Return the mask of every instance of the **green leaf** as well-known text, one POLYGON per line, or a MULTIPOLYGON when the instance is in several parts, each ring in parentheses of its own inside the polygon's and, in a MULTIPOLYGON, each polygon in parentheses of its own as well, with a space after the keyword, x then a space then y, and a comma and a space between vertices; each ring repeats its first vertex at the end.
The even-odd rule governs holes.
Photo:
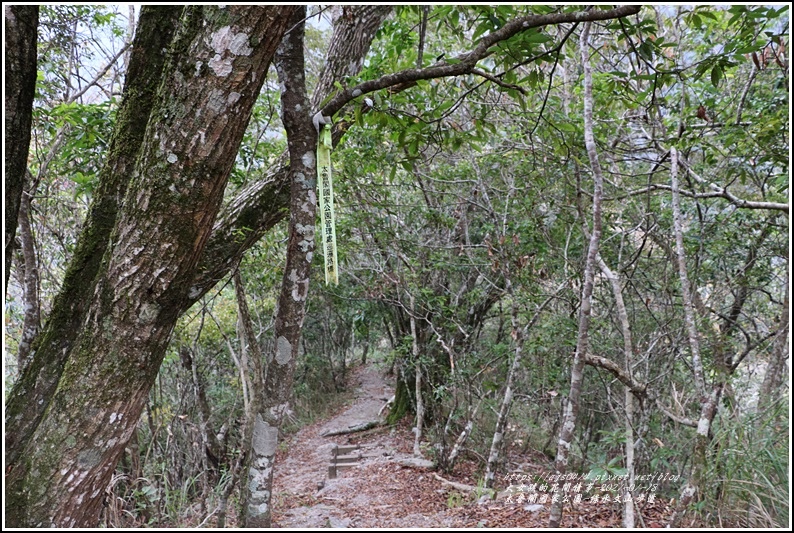
POLYGON ((472 37, 472 41, 475 41, 482 35, 487 31, 489 31, 491 27, 490 21, 483 21, 476 28, 472 37))
POLYGON ((419 144, 419 140, 418 138, 414 138, 411 142, 408 147, 408 153, 412 156, 416 156, 418 153, 419 144))
POLYGON ((650 62, 653 58, 653 44, 651 40, 647 39, 638 47, 638 51, 641 57, 650 62))
POLYGON ((721 80, 723 76, 723 69, 721 65, 715 65, 711 71, 711 80, 712 84, 715 88, 718 87, 721 80))
POLYGON ((535 43, 542 44, 553 39, 549 36, 547 34, 535 31, 536 32, 529 32, 524 36, 523 41, 527 43, 535 43))

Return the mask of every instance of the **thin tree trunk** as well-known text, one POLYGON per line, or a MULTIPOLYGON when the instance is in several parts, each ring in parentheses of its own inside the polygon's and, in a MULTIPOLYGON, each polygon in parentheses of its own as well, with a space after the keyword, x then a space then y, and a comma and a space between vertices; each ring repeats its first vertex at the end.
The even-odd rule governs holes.
POLYGON ((673 223, 676 241, 676 256, 682 293, 685 322, 690 347, 693 376, 701 406, 692 458, 692 471, 681 493, 677 507, 670 521, 671 527, 677 527, 690 505, 696 498, 701 487, 706 467, 706 452, 710 427, 716 412, 723 380, 717 379, 712 391, 707 394, 702 364, 700 356, 699 337, 695 320, 695 307, 686 267, 686 258, 683 242, 683 225, 680 208, 680 200, 678 184, 678 153, 675 147, 670 150, 671 164, 671 176, 673 223))
MULTIPOLYGON (((234 286, 238 309, 238 322, 240 345, 240 364, 241 382, 243 389, 248 391, 248 397, 245 403, 244 424, 241 430, 241 443, 252 443, 256 421, 256 416, 264 402, 263 396, 264 386, 264 357, 256 336, 248 305, 243 282, 239 269, 233 273, 234 286)), ((218 527, 225 525, 227 503, 237 481, 243 476, 252 460, 252 451, 246 446, 233 466, 231 483, 222 494, 218 520, 218 527)), ((242 493, 245 498, 246 492, 244 488, 242 493)), ((245 502, 243 502, 243 512, 245 508, 245 502)))
MULTIPOLYGON (((585 22, 581 28, 580 47, 584 78, 584 131, 585 143, 594 179, 593 208, 593 229, 591 234, 585 263, 576 350, 572 364, 570 389, 561 427, 555 465, 558 474, 565 474, 567 470, 569 453, 574 434, 580 402, 583 372, 589 341, 588 337, 596 261, 601 233, 601 204, 603 192, 603 178, 596 147, 593 131, 593 105, 591 68, 589 62, 589 42, 590 22, 585 22)), ((562 517, 563 501, 559 499, 551 504, 549 527, 559 527, 562 517)))
POLYGON ((415 297, 411 294, 409 294, 411 307, 410 314, 410 324, 412 340, 412 352, 415 368, 415 388, 416 410, 415 438, 413 448, 413 454, 416 456, 421 456, 420 443, 422 435, 424 419, 424 407, 421 376, 422 376, 419 345, 415 314, 415 297))
POLYGON ((3 291, 5 297, 10 274, 21 198, 23 193, 31 135, 32 113, 37 73, 37 33, 39 14, 39 5, 4 5, 5 17, 4 27, 5 47, 4 75, 5 81, 4 89, 5 106, 4 168, 5 226, 4 246, 5 256, 3 291))
POLYGON ((195 359, 195 355, 199 350, 196 342, 192 350, 186 346, 180 347, 180 358, 185 369, 190 372, 199 416, 199 428, 203 446, 202 461, 202 470, 209 474, 210 469, 217 470, 218 463, 223 459, 223 450, 215 432, 210 425, 211 409, 206 394, 206 386, 203 378, 199 373, 198 365, 195 359), (214 464, 210 466, 208 459, 214 464))
POLYGON ((776 398, 775 393, 785 380, 787 368, 786 361, 789 357, 789 287, 787 275, 785 294, 781 318, 773 345, 763 382, 759 391, 757 410, 759 415, 773 404, 776 398))
MULTIPOLYGON (((19 210, 19 239, 21 243, 22 256, 24 265, 23 285, 24 291, 24 318, 22 334, 19 343, 17 354, 18 374, 22 373, 28 364, 32 342, 38 334, 40 325, 39 277, 38 263, 35 250, 35 241, 30 219, 32 192, 24 191, 22 195, 19 210)), ((31 178, 31 187, 34 182, 31 178)))
MULTIPOLYGON (((195 289, 194 297, 184 303, 186 309, 228 275, 232 266, 237 264, 244 253, 268 231, 288 216, 290 201, 290 165, 287 161, 287 154, 282 154, 268 174, 260 179, 255 180, 226 205, 219 217, 198 267, 192 285, 195 289)), ((334 29, 323 69, 311 100, 311 113, 318 110, 321 103, 337 90, 334 83, 358 73, 378 29, 391 10, 392 6, 344 6, 345 16, 340 16, 334 22, 334 29)), ((336 131, 333 139, 336 144, 342 139, 343 131, 336 131)))
MULTIPOLYGON (((625 464, 628 478, 623 487, 625 491, 623 495, 624 502, 623 521, 623 528, 635 528, 635 521, 633 495, 629 492, 635 481, 634 454, 634 397, 630 386, 624 384, 625 436, 625 464)), ((619 278, 608 266, 599 255, 597 259, 601 270, 611 283, 616 305, 620 327, 624 342, 624 373, 632 381, 633 345, 630 326, 625 304, 622 295, 622 288, 619 278)))
POLYGON ((516 373, 520 365, 526 328, 522 331, 519 324, 518 313, 518 306, 512 286, 511 280, 506 279, 506 289, 512 298, 511 307, 512 336, 514 341, 514 355, 512 363, 508 371, 506 386, 498 415, 486 466, 485 479, 485 488, 493 488, 496 466, 503 439, 504 433, 513 396, 513 384, 516 373))
POLYGON ((291 393, 296 360, 299 352, 302 325, 305 317, 311 264, 315 248, 316 193, 315 188, 317 170, 315 156, 318 134, 313 125, 305 90, 303 45, 305 6, 293 8, 289 21, 290 30, 284 38, 276 55, 275 64, 282 90, 282 120, 287 131, 290 159, 291 191, 290 218, 286 265, 277 307, 274 331, 275 341, 274 351, 269 357, 263 390, 257 391, 261 396, 261 405, 257 412, 251 444, 251 458, 245 496, 244 523, 246 528, 270 527, 273 471, 281 424, 286 414, 291 393))
POLYGON ((495 471, 505 427, 507 423, 513 395, 513 384, 522 359, 524 341, 528 332, 538 321, 543 311, 559 292, 567 283, 561 284, 557 289, 554 296, 550 296, 540 305, 530 321, 523 329, 519 328, 518 306, 512 283, 508 276, 505 275, 506 289, 511 298, 511 314, 512 336, 514 343, 514 358, 508 373, 506 386, 499 412, 486 467, 485 484, 486 488, 492 488, 495 477, 495 471))

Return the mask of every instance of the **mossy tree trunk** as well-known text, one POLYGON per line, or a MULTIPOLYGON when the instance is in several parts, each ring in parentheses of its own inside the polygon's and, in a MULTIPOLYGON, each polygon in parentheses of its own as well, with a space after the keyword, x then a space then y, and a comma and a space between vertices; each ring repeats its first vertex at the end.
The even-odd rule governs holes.
POLYGON ((81 325, 85 319, 97 275, 115 223, 119 206, 125 193, 147 126, 165 63, 165 51, 170 44, 183 7, 147 7, 142 10, 131 57, 123 98, 117 116, 117 123, 108 154, 108 159, 99 176, 92 205, 65 276, 60 293, 56 296, 48 322, 32 345, 30 364, 26 365, 10 394, 6 404, 6 463, 12 465, 19 458, 49 403, 81 325))
MULTIPOLYGON (((237 151, 270 62, 287 25, 289 7, 186 7, 182 13, 152 105, 152 111, 137 156, 119 177, 128 181, 105 249, 85 305, 85 319, 78 326, 51 398, 24 439, 10 452, 15 459, 7 464, 6 507, 7 524, 15 527, 96 526, 101 509, 104 492, 140 416, 183 303, 190 293, 194 270, 210 234, 237 151)), ((123 129, 116 133, 115 145, 119 150, 126 143, 123 129)), ((68 306, 75 294, 65 293, 61 300, 68 306)), ((13 415, 27 418, 24 407, 13 415)), ((137 106, 134 95, 126 105, 137 106)), ((156 40, 161 36, 149 32, 149 38, 156 40)))

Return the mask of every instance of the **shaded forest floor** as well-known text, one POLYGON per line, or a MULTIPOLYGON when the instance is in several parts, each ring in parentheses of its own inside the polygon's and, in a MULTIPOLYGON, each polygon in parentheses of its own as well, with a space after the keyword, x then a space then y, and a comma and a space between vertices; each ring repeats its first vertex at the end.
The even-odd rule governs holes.
MULTIPOLYGON (((376 527, 402 528, 425 527, 547 527, 550 505, 519 503, 515 501, 517 494, 507 500, 505 491, 509 484, 504 475, 497 477, 496 489, 503 492, 494 500, 483 498, 477 501, 477 492, 452 486, 443 480, 475 487, 482 476, 474 462, 460 461, 452 475, 440 475, 428 469, 403 465, 412 458, 413 434, 408 420, 394 427, 381 426, 364 432, 328 437, 321 435, 377 419, 379 410, 394 391, 373 365, 354 370, 351 386, 357 387, 352 402, 332 417, 307 426, 288 438, 277 459, 274 481, 273 526, 294 528, 345 527, 369 528, 376 527), (364 457, 356 467, 341 471, 336 479, 327 479, 333 445, 359 444, 364 457)), ((621 527, 621 504, 584 501, 565 509, 562 527, 621 527)), ((666 502, 657 499, 652 505, 644 501, 637 527, 663 527, 672 512, 666 502)), ((533 466, 526 463, 526 458, 515 458, 522 461, 522 474, 540 474, 548 470, 548 466, 533 466)))

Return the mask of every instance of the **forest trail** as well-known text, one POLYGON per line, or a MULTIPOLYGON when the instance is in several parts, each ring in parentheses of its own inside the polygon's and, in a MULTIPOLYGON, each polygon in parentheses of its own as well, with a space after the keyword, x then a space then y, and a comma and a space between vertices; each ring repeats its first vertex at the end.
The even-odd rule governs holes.
MULTIPOLYGON (((503 497, 478 503, 474 492, 457 489, 439 479, 438 474, 428 469, 403 465, 412 459, 413 435, 407 422, 393 427, 382 426, 369 430, 350 434, 324 437, 328 433, 346 429, 378 419, 378 412, 394 391, 375 366, 355 368, 351 382, 357 386, 353 402, 334 417, 308 425, 285 439, 286 446, 279 453, 274 473, 273 526, 288 528, 322 528, 511 527, 547 527, 549 506, 508 503, 503 497), (328 479, 328 469, 334 444, 342 446, 358 444, 364 457, 356 467, 340 471, 336 479, 328 479)), ((620 527, 620 511, 617 505, 594 505, 582 503, 565 511, 562 527, 620 527)), ((461 462, 453 476, 444 475, 444 479, 466 485, 476 485, 479 477, 473 464, 461 462)), ((667 506, 659 502, 643 511, 647 518, 646 527, 661 527, 667 506)))

